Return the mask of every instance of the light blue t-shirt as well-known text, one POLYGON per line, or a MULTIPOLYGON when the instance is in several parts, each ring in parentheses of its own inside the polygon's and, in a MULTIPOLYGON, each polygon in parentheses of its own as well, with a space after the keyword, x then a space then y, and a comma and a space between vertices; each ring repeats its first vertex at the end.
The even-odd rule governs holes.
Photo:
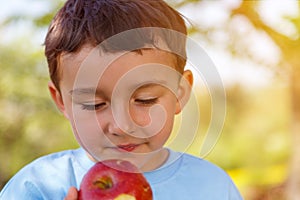
MULTIPOLYGON (((154 200, 180 200, 184 199, 195 200, 242 200, 240 194, 230 178, 222 169, 202 159, 186 154, 178 153, 170 150, 170 155, 168 161, 160 168, 154 171, 144 173, 144 174, 151 186, 154 196, 154 200)), ((10 180, 0 193, 0 200, 18 200, 22 199, 27 200, 63 200, 71 186, 79 187, 83 176, 94 163, 89 159, 82 148, 75 150, 70 150, 52 154, 39 158, 23 168, 10 180)))

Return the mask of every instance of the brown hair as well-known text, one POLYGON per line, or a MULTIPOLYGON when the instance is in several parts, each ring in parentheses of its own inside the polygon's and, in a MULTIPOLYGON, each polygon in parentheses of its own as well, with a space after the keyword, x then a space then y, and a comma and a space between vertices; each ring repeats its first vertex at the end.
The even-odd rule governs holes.
MULTIPOLYGON (((59 73, 58 66, 60 53, 70 53, 75 52, 81 48, 86 43, 96 46, 112 36, 128 30, 145 27, 158 27, 172 30, 186 35, 187 31, 185 23, 181 15, 162 0, 68 0, 62 8, 58 12, 51 23, 45 41, 45 54, 47 58, 50 76, 52 81, 59 91, 59 73)), ((170 37, 167 35, 161 35, 160 38, 169 46, 173 46, 169 49, 180 49, 180 55, 175 55, 177 60, 177 66, 182 73, 186 62, 185 49, 185 40, 174 41, 174 37, 170 37)), ((142 37, 142 43, 135 48, 141 48, 147 44, 151 44, 155 46, 153 39, 153 35, 143 32, 142 37)), ((124 45, 113 46, 111 43, 105 50, 110 52, 124 50, 124 45)))

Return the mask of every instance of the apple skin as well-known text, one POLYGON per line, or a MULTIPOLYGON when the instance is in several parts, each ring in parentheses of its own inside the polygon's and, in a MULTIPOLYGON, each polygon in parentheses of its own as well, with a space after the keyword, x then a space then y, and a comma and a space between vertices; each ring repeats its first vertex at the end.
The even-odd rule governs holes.
POLYGON ((153 196, 151 188, 149 184, 143 175, 143 174, 138 171, 137 167, 128 161, 112 159, 113 160, 107 160, 96 163, 84 176, 80 186, 79 195, 79 200, 127 200, 152 200, 153 196))

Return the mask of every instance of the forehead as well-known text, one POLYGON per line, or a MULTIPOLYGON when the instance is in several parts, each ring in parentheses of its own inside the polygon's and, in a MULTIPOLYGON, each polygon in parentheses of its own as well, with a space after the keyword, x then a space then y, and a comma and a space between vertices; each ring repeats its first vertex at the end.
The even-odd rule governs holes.
POLYGON ((60 55, 59 60, 60 65, 62 69, 70 65, 79 67, 79 65, 81 65, 84 60, 89 59, 105 59, 113 54, 115 54, 115 58, 117 59, 120 55, 129 54, 133 54, 142 56, 142 59, 146 62, 155 62, 162 63, 171 62, 169 63, 173 65, 172 66, 176 64, 176 57, 172 54, 168 52, 161 50, 153 48, 148 48, 142 49, 139 51, 124 52, 108 53, 103 52, 99 50, 98 49, 98 48, 88 44, 86 44, 81 47, 79 51, 74 52, 70 53, 69 52, 63 53, 60 55), (92 52, 99 52, 98 57, 94 56, 98 54, 97 53, 92 56, 92 52))
POLYGON ((90 54, 94 47, 90 45, 86 44, 78 51, 69 53, 70 52, 63 52, 59 57, 59 69, 61 73, 62 75, 63 73, 63 72, 69 68, 79 68, 81 64, 87 57, 90 54))
POLYGON ((76 76, 78 72, 85 72, 90 71, 91 74, 94 74, 95 70, 106 69, 114 68, 114 73, 120 72, 121 73, 133 67, 148 64, 159 64, 171 67, 176 69, 176 57, 172 54, 165 51, 160 50, 152 48, 146 49, 139 51, 128 52, 106 53, 101 52, 94 47, 90 45, 84 45, 78 52, 70 53, 64 53, 60 56, 59 61, 59 70, 61 75, 61 79, 67 76, 76 76))

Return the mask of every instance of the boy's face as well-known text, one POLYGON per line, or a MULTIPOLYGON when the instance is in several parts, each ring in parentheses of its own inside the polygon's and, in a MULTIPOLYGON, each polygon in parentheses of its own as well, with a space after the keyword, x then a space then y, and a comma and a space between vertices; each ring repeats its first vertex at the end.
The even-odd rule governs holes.
POLYGON ((72 125, 73 130, 80 145, 84 147, 94 159, 99 160, 116 158, 128 160, 141 167, 151 160, 151 166, 160 165, 164 160, 166 156, 161 149, 171 134, 175 115, 180 112, 186 98, 189 94, 192 81, 192 76, 190 71, 183 72, 186 79, 181 79, 181 75, 174 69, 175 59, 167 53, 159 50, 142 50, 142 54, 134 52, 101 55, 94 53, 92 47, 86 46, 77 53, 62 55, 60 61, 61 78, 60 83, 61 96, 52 84, 49 85, 53 99, 72 125))

